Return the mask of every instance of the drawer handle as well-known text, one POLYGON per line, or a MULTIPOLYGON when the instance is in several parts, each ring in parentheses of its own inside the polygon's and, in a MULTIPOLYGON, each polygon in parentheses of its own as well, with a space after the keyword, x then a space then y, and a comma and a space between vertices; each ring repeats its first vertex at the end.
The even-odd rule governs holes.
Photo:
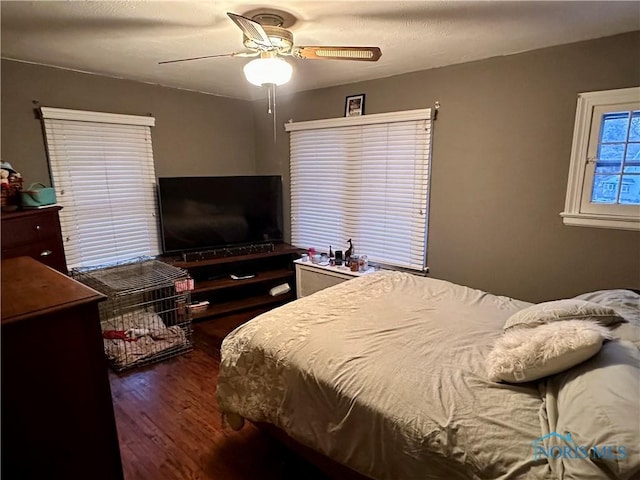
POLYGON ((40 253, 40 256, 45 257, 52 255, 53 252, 50 250, 45 250, 40 253))
POLYGON ((39 225, 35 225, 34 228, 36 231, 41 229, 41 226, 39 225))

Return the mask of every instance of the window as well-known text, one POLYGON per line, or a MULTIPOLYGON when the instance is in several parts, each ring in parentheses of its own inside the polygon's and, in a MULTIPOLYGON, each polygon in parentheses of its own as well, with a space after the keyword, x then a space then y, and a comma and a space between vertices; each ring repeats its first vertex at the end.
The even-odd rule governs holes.
POLYGON ((578 98, 565 210, 561 215, 565 224, 619 229, 640 230, 640 87, 579 94, 578 98))
POLYGON ((346 249, 348 239, 353 239, 355 254, 367 254, 369 260, 387 265, 424 271, 426 267, 426 250, 432 113, 431 109, 409 111, 286 124, 286 129, 290 132, 291 172, 291 242, 301 248, 313 247, 321 251, 346 249))
POLYGON ((60 212, 61 226, 67 262, 70 268, 102 265, 131 259, 140 256, 153 256, 159 253, 155 176, 150 128, 156 122, 153 118, 41 107, 51 172, 58 203, 64 207, 60 212))

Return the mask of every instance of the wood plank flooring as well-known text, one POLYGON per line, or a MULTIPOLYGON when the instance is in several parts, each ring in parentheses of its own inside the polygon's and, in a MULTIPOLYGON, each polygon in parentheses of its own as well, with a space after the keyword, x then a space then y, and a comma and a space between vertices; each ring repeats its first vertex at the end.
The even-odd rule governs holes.
POLYGON ((322 473, 248 422, 241 431, 235 432, 222 426, 215 393, 220 358, 219 351, 222 338, 235 327, 261 312, 253 311, 194 323, 194 351, 149 366, 120 374, 110 373, 110 378, 125 480, 299 480, 328 480, 322 473))

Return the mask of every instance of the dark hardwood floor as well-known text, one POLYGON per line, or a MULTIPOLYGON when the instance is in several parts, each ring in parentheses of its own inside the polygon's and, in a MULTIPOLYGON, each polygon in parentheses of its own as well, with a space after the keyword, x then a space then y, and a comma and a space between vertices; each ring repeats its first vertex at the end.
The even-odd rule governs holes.
POLYGON ((257 315, 259 310, 194 323, 194 350, 180 356, 122 374, 110 373, 110 378, 125 480, 184 480, 188 479, 211 480, 287 480, 291 479, 326 480, 322 473, 250 423, 238 432, 223 427, 216 400, 216 383, 220 360, 219 347, 224 336, 238 325, 257 315))

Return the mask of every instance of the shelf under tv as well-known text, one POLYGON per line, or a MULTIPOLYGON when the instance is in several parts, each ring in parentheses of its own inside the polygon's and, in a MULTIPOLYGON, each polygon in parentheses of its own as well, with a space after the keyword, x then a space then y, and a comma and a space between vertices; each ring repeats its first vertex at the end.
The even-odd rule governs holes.
POLYGON ((281 280, 282 282, 294 280, 295 272, 289 269, 282 268, 280 269, 257 272, 252 278, 236 280, 228 277, 218 279, 206 280, 198 282, 193 291, 192 294, 197 294, 210 291, 239 286, 265 282, 272 280, 281 280))
POLYGON ((186 269, 194 280, 194 289, 192 293, 192 300, 197 301, 209 300, 209 305, 205 308, 192 311, 192 319, 198 320, 262 306, 284 304, 296 298, 295 285, 295 270, 292 262, 304 251, 290 245, 282 243, 274 245, 273 251, 194 261, 183 261, 181 256, 166 256, 161 259, 172 265, 186 269), (274 296, 269 295, 269 289, 284 283, 289 283, 291 291, 285 294, 274 296), (249 279, 233 280, 230 274, 245 273, 252 275, 249 279))
POLYGON ((192 312, 192 320, 198 320, 221 315, 268 305, 277 305, 286 303, 295 299, 295 293, 289 291, 287 294, 279 295, 274 297, 269 294, 251 297, 243 300, 237 300, 211 304, 205 309, 201 311, 192 312))
POLYGON ((276 243, 272 251, 242 255, 208 259, 191 261, 183 261, 180 255, 172 256, 165 256, 164 261, 176 266, 187 269, 194 267, 202 267, 211 265, 226 264, 233 262, 241 262, 249 260, 288 255, 298 255, 305 251, 285 243, 276 243))

